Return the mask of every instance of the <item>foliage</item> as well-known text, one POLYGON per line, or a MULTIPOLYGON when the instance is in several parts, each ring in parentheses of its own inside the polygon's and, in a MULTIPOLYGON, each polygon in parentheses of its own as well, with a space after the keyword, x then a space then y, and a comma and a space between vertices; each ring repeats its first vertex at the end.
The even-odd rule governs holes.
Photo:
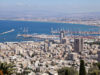
POLYGON ((2 71, 4 75, 9 75, 14 74, 16 69, 14 67, 16 66, 10 63, 11 64, 7 64, 5 61, 4 63, 0 63, 0 71, 2 71))
POLYGON ((94 70, 87 75, 100 75, 100 70, 94 70))
POLYGON ((100 71, 100 61, 99 63, 98 61, 97 66, 99 69, 100 71))
POLYGON ((86 75, 85 65, 84 64, 84 60, 80 60, 80 66, 79 75, 86 75))
POLYGON ((93 67, 90 68, 88 74, 89 75, 100 75, 100 62, 93 64, 93 67))
POLYGON ((72 68, 65 67, 63 68, 58 70, 58 75, 78 75, 78 73, 75 69, 71 67, 72 68))

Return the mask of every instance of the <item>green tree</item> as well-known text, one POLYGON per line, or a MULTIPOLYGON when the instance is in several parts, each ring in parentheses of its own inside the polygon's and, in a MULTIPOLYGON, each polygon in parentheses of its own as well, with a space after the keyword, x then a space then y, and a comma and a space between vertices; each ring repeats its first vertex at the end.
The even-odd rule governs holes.
POLYGON ((85 65, 84 64, 84 60, 80 60, 80 64, 79 75, 86 75, 85 65))
POLYGON ((97 66, 99 69, 100 71, 100 61, 99 63, 98 61, 97 66))
POLYGON ((63 68, 58 70, 58 75, 78 75, 78 73, 75 69, 71 67, 72 68, 65 67, 63 68))
POLYGON ((93 70, 93 71, 88 73, 88 75, 100 75, 100 70, 93 70))
POLYGON ((16 69, 14 67, 16 66, 10 63, 11 64, 7 64, 5 61, 4 63, 0 63, 0 71, 2 71, 4 75, 9 75, 14 74, 16 69))
POLYGON ((89 75, 100 75, 100 63, 94 63, 92 67, 89 69, 88 74, 89 75))

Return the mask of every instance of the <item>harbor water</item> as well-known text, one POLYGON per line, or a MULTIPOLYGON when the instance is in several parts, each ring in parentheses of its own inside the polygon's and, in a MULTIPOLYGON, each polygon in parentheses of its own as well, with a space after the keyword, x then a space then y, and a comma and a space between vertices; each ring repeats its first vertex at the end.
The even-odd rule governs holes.
POLYGON ((36 34, 34 33, 39 34, 46 34, 51 35, 51 29, 54 30, 59 30, 63 29, 61 30, 76 31, 99 31, 100 29, 99 27, 86 25, 78 24, 61 23, 44 22, 40 22, 26 21, 14 21, 4 20, 0 20, 0 42, 11 42, 26 41, 30 41, 30 40, 32 41, 33 39, 28 39, 18 38, 17 35, 20 34, 36 34))

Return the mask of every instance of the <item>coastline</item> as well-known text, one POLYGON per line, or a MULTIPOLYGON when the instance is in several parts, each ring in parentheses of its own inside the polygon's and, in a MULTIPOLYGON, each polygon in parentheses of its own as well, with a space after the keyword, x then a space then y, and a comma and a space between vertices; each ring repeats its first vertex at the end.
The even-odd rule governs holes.
POLYGON ((1 30, 3 30, 0 32, 4 32, 4 33, 9 30, 14 29, 15 29, 15 32, 9 33, 10 34, 5 34, 0 37, 1 40, 0 41, 3 42, 8 41, 6 42, 17 41, 22 41, 35 40, 30 38, 26 39, 21 37, 17 37, 18 34, 26 34, 24 33, 29 34, 35 33, 42 34, 51 34, 50 30, 51 31, 52 30, 56 30, 58 28, 59 31, 59 28, 62 29, 66 28, 64 29, 67 30, 72 31, 70 30, 74 31, 72 30, 76 31, 74 30, 79 31, 81 28, 83 32, 84 31, 89 31, 89 29, 93 30, 94 32, 95 30, 92 29, 96 28, 94 29, 97 29, 97 32, 99 28, 95 26, 91 26, 79 24, 71 24, 63 22, 64 23, 59 22, 55 22, 45 21, 46 22, 42 21, 35 21, 31 20, 33 21, 27 20, 28 21, 24 20, 2 20, 1 19, 0 24, 2 28, 1 30), (25 29, 27 31, 28 28, 29 32, 27 32, 29 33, 25 32, 25 29), (11 28, 8 27, 12 26, 11 27, 11 28), (46 27, 47 28, 44 27, 45 25, 46 27), (7 28, 9 29, 6 29, 7 28))
POLYGON ((68 21, 70 22, 66 21, 56 21, 44 20, 28 20, 16 19, 0 19, 1 20, 14 21, 21 21, 34 22, 40 22, 53 23, 61 23, 74 24, 79 24, 84 25, 93 26, 100 27, 100 25, 95 24, 91 23, 89 24, 85 22, 78 22, 68 21))

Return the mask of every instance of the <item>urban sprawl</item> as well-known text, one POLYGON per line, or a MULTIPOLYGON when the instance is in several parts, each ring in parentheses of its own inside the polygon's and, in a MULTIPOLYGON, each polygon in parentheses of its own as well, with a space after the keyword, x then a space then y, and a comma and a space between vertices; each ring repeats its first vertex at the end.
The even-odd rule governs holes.
POLYGON ((73 65, 76 70, 79 71, 80 61, 80 59, 83 59, 87 65, 86 68, 86 72, 90 68, 93 63, 96 63, 100 61, 100 45, 95 43, 100 41, 100 40, 99 36, 95 37, 96 38, 87 37, 75 36, 77 37, 67 36, 65 35, 64 31, 61 31, 59 36, 59 40, 53 39, 47 40, 49 39, 47 39, 43 41, 37 41, 39 42, 32 41, 14 42, 8 42, 0 43, 0 60, 1 62, 14 63, 16 66, 18 74, 19 73, 23 72, 25 68, 27 68, 31 69, 29 75, 50 75, 46 72, 48 72, 53 75, 58 75, 58 74, 57 70, 62 68, 63 67, 71 67, 73 65))

